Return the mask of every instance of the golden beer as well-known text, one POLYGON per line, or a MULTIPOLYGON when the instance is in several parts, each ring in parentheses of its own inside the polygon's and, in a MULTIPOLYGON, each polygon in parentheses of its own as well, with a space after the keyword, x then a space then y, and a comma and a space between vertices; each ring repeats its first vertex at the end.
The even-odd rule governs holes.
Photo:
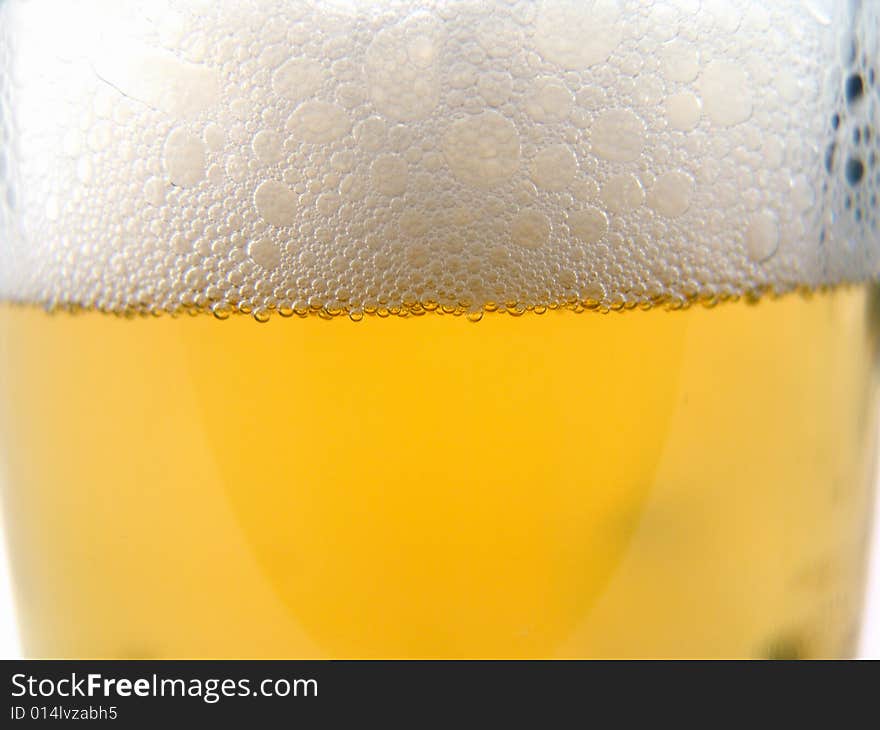
POLYGON ((6 508, 24 650, 34 656, 169 657, 823 657, 849 655, 858 636, 874 468, 878 291, 872 286, 820 294, 681 311, 487 316, 477 325, 438 313, 411 319, 274 320, 264 327, 242 316, 221 323, 208 316, 131 320, 93 313, 49 316, 29 308, 2 310, 2 442, 7 481, 24 487, 6 494, 6 508))
POLYGON ((874 485, 880 285, 877 46, 880 11, 871 4, 722 0, 349 1, 70 3, 0 2, 0 459, 4 516, 23 649, 36 657, 419 658, 731 657, 798 658, 850 656, 859 637, 874 485))

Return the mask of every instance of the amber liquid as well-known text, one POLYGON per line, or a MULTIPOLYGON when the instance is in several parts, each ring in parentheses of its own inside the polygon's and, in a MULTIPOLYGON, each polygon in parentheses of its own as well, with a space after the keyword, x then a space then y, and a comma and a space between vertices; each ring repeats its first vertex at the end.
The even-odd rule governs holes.
POLYGON ((863 287, 749 304, 618 314, 487 315, 477 324, 446 316, 332 321, 276 318, 264 326, 242 316, 221 322, 206 316, 129 320, 95 313, 49 315, 36 309, 6 306, 0 312, 0 447, 5 515, 23 647, 30 656, 77 657, 808 657, 848 655, 859 628, 873 482, 878 289, 863 287))

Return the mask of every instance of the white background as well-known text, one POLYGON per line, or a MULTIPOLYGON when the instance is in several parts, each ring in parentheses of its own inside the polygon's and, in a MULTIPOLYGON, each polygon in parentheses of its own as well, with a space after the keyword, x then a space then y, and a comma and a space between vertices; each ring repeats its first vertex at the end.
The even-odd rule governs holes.
MULTIPOLYGON (((865 613, 864 628, 860 650, 860 657, 880 659, 880 498, 876 502, 873 547, 870 571, 871 576, 865 613)), ((5 548, 5 539, 0 544, 0 658, 17 658, 20 654, 12 607, 7 558, 5 548)))

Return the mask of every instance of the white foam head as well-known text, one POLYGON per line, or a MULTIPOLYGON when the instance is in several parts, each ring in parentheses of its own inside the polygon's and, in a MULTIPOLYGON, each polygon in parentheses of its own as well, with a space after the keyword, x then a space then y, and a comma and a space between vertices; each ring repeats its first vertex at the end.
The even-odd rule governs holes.
POLYGON ((205 309, 362 311, 383 307, 395 311, 430 302, 465 311, 493 303, 508 307, 669 302, 852 281, 875 276, 880 266, 876 196, 880 189, 878 4, 868 2, 721 0, 325 0, 121 1, 9 0, 0 9, 0 298, 121 310, 205 309))

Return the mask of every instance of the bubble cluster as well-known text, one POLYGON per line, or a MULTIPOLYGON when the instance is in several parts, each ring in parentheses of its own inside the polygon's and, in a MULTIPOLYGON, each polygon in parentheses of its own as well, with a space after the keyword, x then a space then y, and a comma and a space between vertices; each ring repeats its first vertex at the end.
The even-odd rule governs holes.
MULTIPOLYGON (((824 152, 826 178, 822 185, 822 198, 830 203, 822 222, 823 242, 844 242, 854 255, 872 262, 875 255, 873 249, 878 239, 878 193, 880 189, 880 141, 877 136, 880 119, 880 85, 877 76, 880 69, 880 23, 876 13, 867 8, 857 7, 853 11, 871 23, 863 28, 857 26, 842 35, 837 49, 839 62, 830 81, 829 95, 833 100, 827 125, 829 132, 824 152)), ((812 197, 798 189, 804 208, 812 204, 812 197)), ((832 261, 828 264, 836 270, 840 268, 838 262, 832 261)))
POLYGON ((554 307, 613 309, 720 299, 868 279, 880 271, 877 201, 880 184, 878 3, 734 0, 397 0, 379 3, 350 0, 167 0, 76 3, 10 0, 0 5, 0 299, 119 312, 242 311, 264 320, 273 312, 335 314, 455 312, 477 319, 481 310, 521 311, 554 307))

